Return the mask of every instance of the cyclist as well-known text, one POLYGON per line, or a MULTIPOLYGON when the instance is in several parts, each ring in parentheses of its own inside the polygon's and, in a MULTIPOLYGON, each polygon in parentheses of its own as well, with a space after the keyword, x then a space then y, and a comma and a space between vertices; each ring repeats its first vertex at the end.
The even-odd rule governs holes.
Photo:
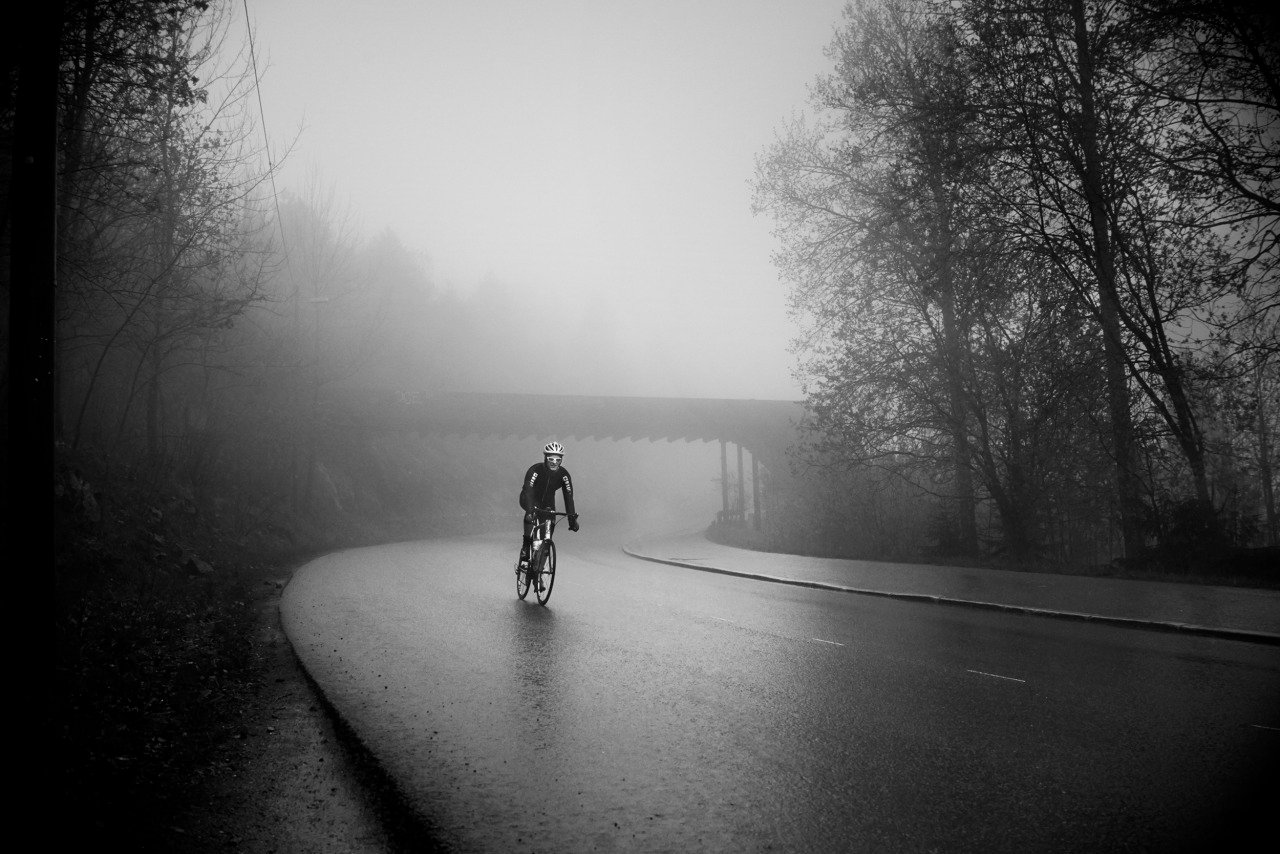
POLYGON ((564 447, 558 441, 551 441, 543 448, 544 462, 534 464, 526 471, 519 499, 520 507, 526 511, 524 517, 523 540, 520 556, 521 569, 527 569, 533 531, 538 519, 536 510, 556 510, 555 494, 558 489, 563 492, 570 530, 575 532, 579 530, 578 518, 575 509, 571 476, 563 464, 564 447))

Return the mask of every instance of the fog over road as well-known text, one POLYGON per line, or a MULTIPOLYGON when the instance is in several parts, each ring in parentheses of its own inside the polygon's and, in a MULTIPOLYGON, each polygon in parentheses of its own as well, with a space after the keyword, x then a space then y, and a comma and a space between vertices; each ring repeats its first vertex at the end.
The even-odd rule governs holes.
POLYGON ((806 589, 641 562, 621 553, 619 531, 559 532, 560 568, 549 606, 516 600, 511 563, 519 536, 439 540, 352 550, 324 557, 298 571, 284 592, 281 612, 290 641, 323 692, 450 849, 462 851, 1179 850, 1209 844, 1240 825, 1228 806, 1257 793, 1256 780, 1277 754, 1280 664, 1274 647, 806 589))

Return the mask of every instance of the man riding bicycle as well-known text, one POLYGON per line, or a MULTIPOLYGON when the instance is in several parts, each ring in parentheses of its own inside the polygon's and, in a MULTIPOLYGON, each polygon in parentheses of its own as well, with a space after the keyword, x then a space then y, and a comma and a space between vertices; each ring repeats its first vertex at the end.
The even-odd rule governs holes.
POLYGON ((574 503, 571 475, 562 465, 564 450, 559 442, 551 441, 544 448, 544 461, 531 466, 525 474, 519 501, 521 508, 525 510, 522 547, 520 554, 521 569, 527 569, 533 531, 538 521, 537 510, 556 511, 555 494, 557 490, 563 491, 570 531, 578 532, 579 528, 574 503))

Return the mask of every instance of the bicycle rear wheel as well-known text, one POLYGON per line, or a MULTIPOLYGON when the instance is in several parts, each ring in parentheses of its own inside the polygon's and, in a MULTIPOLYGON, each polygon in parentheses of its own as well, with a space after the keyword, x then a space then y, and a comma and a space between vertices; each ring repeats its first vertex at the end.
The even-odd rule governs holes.
POLYGON ((520 566, 520 561, 518 557, 515 563, 516 587, 517 597, 522 600, 525 599, 529 590, 532 576, 532 570, 522 570, 520 566))
POLYGON ((539 566, 539 584, 537 588, 537 599, 540 604, 545 604, 549 600, 554 582, 556 565, 556 555, 554 543, 549 540, 544 544, 539 562, 535 565, 539 566))

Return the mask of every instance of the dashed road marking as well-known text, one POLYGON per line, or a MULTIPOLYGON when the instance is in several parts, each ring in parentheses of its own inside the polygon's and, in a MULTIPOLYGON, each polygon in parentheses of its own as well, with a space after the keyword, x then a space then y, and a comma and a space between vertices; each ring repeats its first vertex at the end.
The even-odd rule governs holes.
POLYGON ((821 643, 828 644, 841 647, 845 646, 845 644, 830 640, 819 638, 811 638, 811 640, 821 643))
POLYGON ((966 672, 977 674, 994 678, 1022 683, 1026 683, 1026 680, 1013 677, 1011 677, 975 670, 967 669, 966 672))
POLYGON ((737 624, 732 620, 730 620, 723 618, 712 616, 711 615, 710 619, 726 623, 733 624, 737 624))
POLYGON ((1264 730, 1280 732, 1280 727, 1275 727, 1264 725, 1252 724, 1248 725, 1252 727, 1264 730))

